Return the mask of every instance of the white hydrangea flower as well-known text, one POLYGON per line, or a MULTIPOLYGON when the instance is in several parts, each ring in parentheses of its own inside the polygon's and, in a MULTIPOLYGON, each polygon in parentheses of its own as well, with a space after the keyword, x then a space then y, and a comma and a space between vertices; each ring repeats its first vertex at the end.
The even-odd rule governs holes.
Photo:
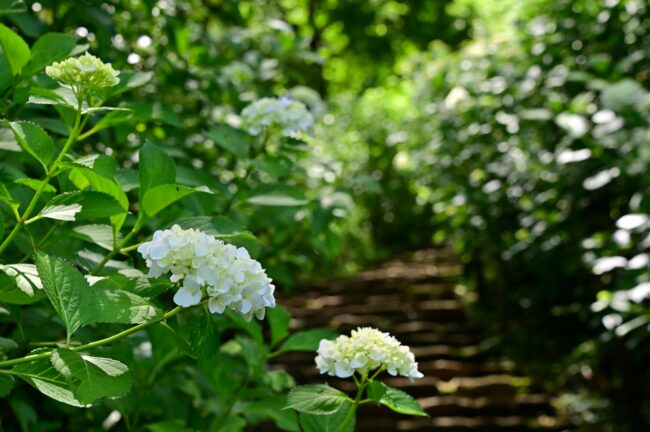
POLYGON ((171 271, 170 281, 183 283, 174 296, 174 302, 180 306, 187 307, 197 304, 201 301, 205 292, 209 298, 208 303, 209 310, 213 313, 223 313, 226 307, 239 312, 249 321, 254 316, 262 320, 265 315, 265 307, 275 307, 274 287, 260 263, 249 257, 247 249, 237 248, 201 231, 193 229, 183 229, 175 224, 171 229, 155 231, 152 240, 139 246, 138 250, 145 260, 149 270, 148 277, 158 277, 171 271))
POLYGON ((293 136, 297 134, 308 132, 314 126, 314 117, 301 102, 296 101, 286 97, 279 98, 263 98, 256 101, 244 108, 241 115, 243 124, 247 131, 253 135, 258 135, 265 131, 276 131, 283 136, 293 136))
POLYGON ((402 345, 399 341, 389 334, 370 327, 364 327, 352 331, 351 336, 339 336, 335 341, 321 340, 318 350, 318 355, 315 359, 316 365, 322 374, 326 373, 331 376, 336 376, 340 378, 346 378, 352 376, 355 372, 363 376, 367 376, 372 371, 382 367, 392 376, 400 375, 411 379, 424 377, 422 373, 418 371, 418 365, 408 346, 402 345))
POLYGON ((56 62, 51 65, 46 67, 45 72, 51 78, 78 91, 84 91, 93 92, 106 87, 116 86, 119 82, 119 72, 114 70, 110 63, 104 63, 98 58, 86 52, 85 54, 78 57, 69 58, 60 62, 56 62))

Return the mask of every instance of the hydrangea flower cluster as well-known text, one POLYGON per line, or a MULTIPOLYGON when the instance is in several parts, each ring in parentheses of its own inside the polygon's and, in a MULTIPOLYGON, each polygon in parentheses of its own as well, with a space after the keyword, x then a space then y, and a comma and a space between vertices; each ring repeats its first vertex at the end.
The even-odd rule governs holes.
POLYGON ((253 316, 263 320, 265 314, 265 307, 275 307, 274 287, 260 263, 250 257, 246 249, 227 244, 201 231, 193 229, 183 229, 175 224, 171 229, 155 231, 152 240, 139 246, 138 251, 144 258, 149 269, 148 277, 158 277, 171 271, 170 281, 183 283, 174 296, 174 302, 184 308, 200 303, 204 293, 209 297, 208 306, 211 313, 223 313, 226 307, 239 312, 250 322, 253 316))
POLYGON ((62 84, 70 87, 77 91, 87 91, 92 92, 107 87, 116 86, 119 82, 119 72, 114 70, 109 63, 104 63, 98 58, 88 53, 77 57, 69 58, 60 62, 56 62, 51 65, 46 67, 45 71, 48 76, 62 84))
POLYGON ((339 336, 335 341, 321 340, 315 361, 320 373, 345 378, 352 376, 355 372, 363 376, 367 376, 369 372, 384 367, 391 376, 399 375, 413 379, 423 377, 422 373, 418 371, 418 366, 413 355, 408 346, 401 345, 399 341, 389 334, 370 327, 364 327, 352 331, 350 336, 339 336))
POLYGON ((279 131, 282 136, 290 136, 309 131, 313 127, 314 121, 314 117, 301 102, 296 101, 287 97, 279 98, 262 98, 245 107, 241 114, 244 126, 249 133, 253 135, 258 135, 264 131, 273 130, 279 131))

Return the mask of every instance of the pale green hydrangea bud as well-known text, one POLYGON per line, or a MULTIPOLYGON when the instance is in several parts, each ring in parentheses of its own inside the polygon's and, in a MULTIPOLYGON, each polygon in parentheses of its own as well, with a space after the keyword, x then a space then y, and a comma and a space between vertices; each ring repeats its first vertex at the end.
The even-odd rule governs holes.
POLYGON ((262 98, 245 107, 241 114, 243 126, 252 135, 259 135, 263 132, 276 132, 283 136, 288 137, 307 132, 314 126, 314 117, 301 102, 296 101, 286 97, 279 98, 262 98))
POLYGON ((260 263, 249 257, 247 249, 237 248, 201 231, 193 229, 183 229, 175 224, 171 229, 155 231, 151 241, 142 244, 138 249, 149 268, 149 277, 158 277, 171 271, 170 281, 183 283, 174 296, 174 302, 180 306, 187 307, 198 304, 202 300, 204 293, 208 295, 208 308, 213 313, 223 313, 226 307, 242 314, 249 322, 253 316, 262 320, 265 315, 265 307, 275 307, 274 287, 260 263))
POLYGON ((77 57, 69 58, 60 62, 56 62, 51 65, 46 67, 45 71, 48 76, 63 85, 68 86, 79 92, 88 92, 92 93, 103 88, 114 86, 119 83, 119 72, 114 70, 109 63, 104 63, 98 58, 88 53, 77 57))
POLYGON ((351 332, 351 336, 339 336, 335 341, 321 340, 318 350, 318 355, 315 359, 316 365, 322 374, 326 373, 331 376, 336 376, 340 378, 346 378, 352 376, 355 372, 362 376, 367 376, 372 371, 383 368, 392 376, 398 375, 410 378, 422 378, 423 374, 419 370, 413 354, 407 346, 402 345, 399 341, 389 334, 369 327, 355 329, 351 332))

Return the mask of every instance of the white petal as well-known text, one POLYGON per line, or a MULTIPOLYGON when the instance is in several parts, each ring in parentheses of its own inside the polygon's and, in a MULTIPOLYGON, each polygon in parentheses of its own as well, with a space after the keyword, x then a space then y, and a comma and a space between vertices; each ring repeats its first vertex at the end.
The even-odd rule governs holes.
POLYGON ((174 296, 173 301, 178 305, 185 307, 187 307, 198 304, 201 300, 202 293, 199 289, 195 294, 185 287, 181 287, 174 296))

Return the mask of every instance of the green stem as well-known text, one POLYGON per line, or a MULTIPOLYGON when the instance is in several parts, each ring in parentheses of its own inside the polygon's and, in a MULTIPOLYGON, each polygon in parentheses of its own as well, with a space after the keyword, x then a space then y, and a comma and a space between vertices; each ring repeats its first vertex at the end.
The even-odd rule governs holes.
MULTIPOLYGON (((82 351, 112 343, 132 334, 138 331, 146 328, 161 321, 167 320, 180 312, 184 309, 190 309, 179 306, 166 313, 159 319, 136 325, 112 336, 82 345, 68 348, 74 351, 82 351)), ((37 360, 49 358, 52 354, 52 350, 41 353, 28 355, 20 358, 0 361, 0 367, 6 367, 29 362, 37 360)), ((197 306, 207 303, 207 299, 196 305, 197 306)))
MULTIPOLYGON (((365 389, 369 382, 368 378, 366 376, 362 376, 362 380, 358 386, 357 392, 354 400, 353 405, 346 415, 341 425, 338 430, 338 432, 345 432, 348 428, 354 417, 357 408, 361 403, 361 399, 365 389)), ((354 382, 357 382, 356 378, 354 382)))

